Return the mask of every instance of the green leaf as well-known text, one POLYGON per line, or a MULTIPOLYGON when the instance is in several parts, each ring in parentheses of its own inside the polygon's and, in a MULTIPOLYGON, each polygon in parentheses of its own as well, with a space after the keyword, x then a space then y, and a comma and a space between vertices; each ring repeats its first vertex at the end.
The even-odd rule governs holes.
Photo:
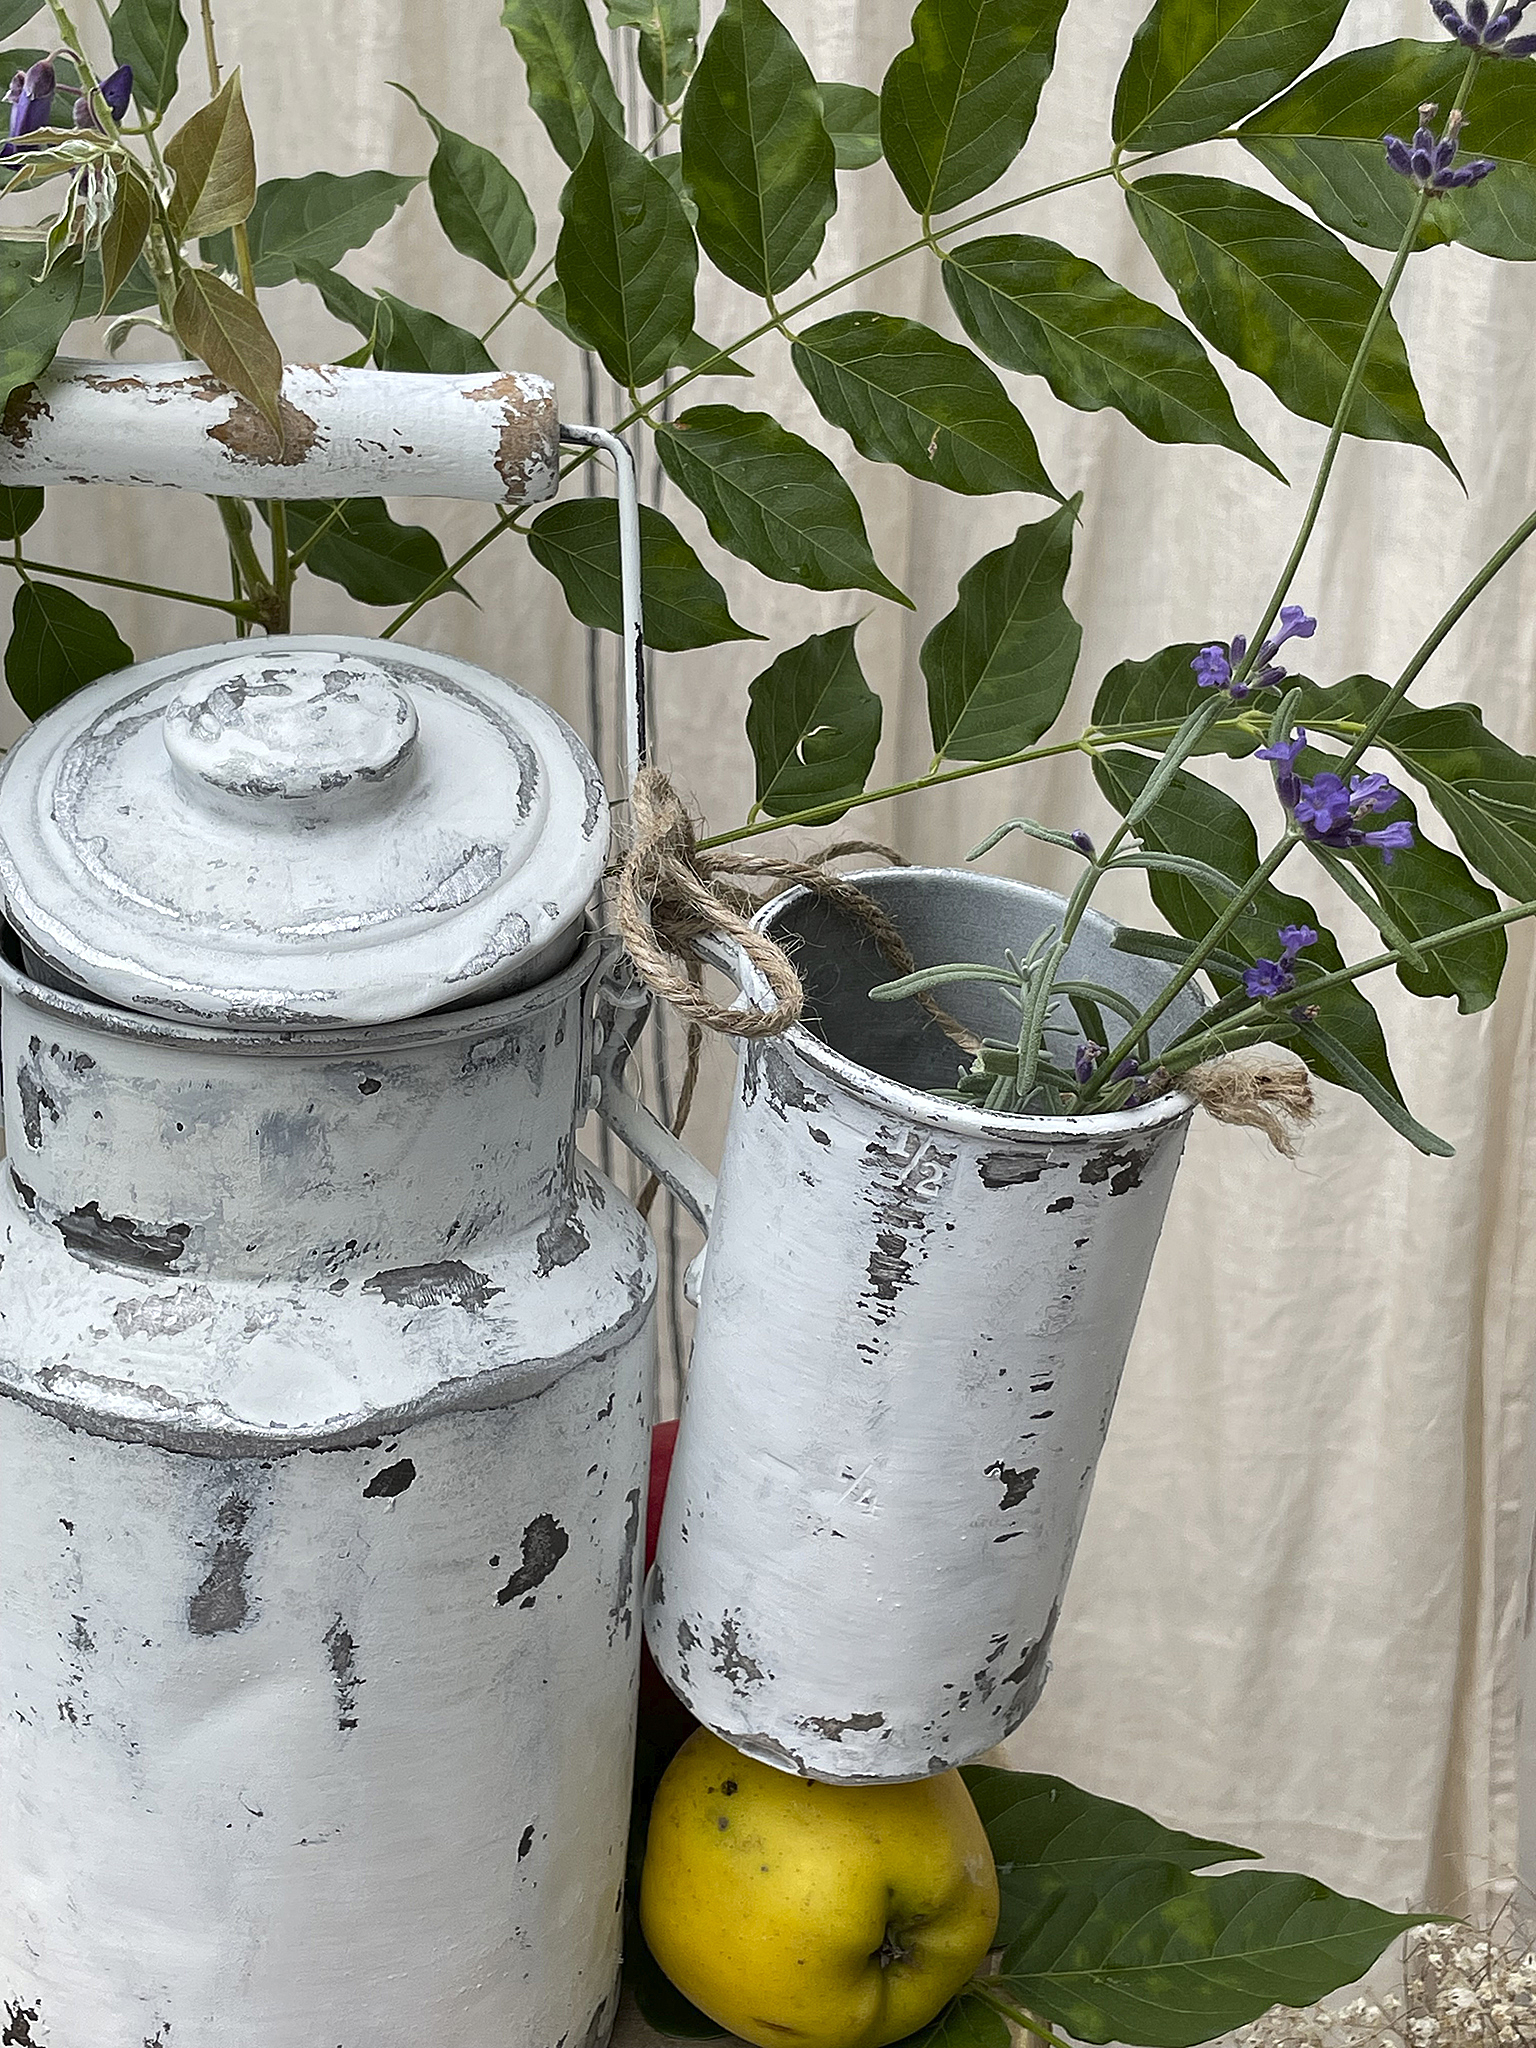
POLYGON ((45 278, 39 275, 45 253, 38 243, 0 240, 0 409, 17 389, 36 380, 48 367, 68 326, 74 320, 81 295, 83 271, 78 259, 56 263, 45 278))
MULTIPOLYGON (((567 309, 563 287, 557 279, 540 291, 533 303, 538 312, 578 348, 595 349, 596 341, 578 328, 567 309)), ((690 332, 677 346, 669 368, 699 369, 707 358, 718 355, 717 347, 695 332, 690 332)), ((718 376, 751 376, 751 372, 730 356, 721 356, 706 374, 718 376)))
POLYGON ((678 346, 670 367, 691 369, 712 376, 750 377, 753 373, 738 361, 727 354, 723 354, 718 347, 695 331, 690 333, 678 346), (703 369, 707 361, 709 369, 703 369))
POLYGON ((914 321, 872 312, 844 313, 802 332, 792 347, 793 366, 826 420, 847 432, 864 457, 897 465, 915 477, 967 495, 1016 490, 1061 498, 1042 468, 1032 432, 993 372, 970 351, 914 321))
POLYGON ((1113 406, 1152 441, 1215 444, 1232 449, 1278 477, 1280 473, 1238 421, 1226 388, 1197 338, 1177 320, 1112 280, 1097 266, 1044 239, 1000 234, 952 250, 941 267, 946 291, 965 332, 1002 367, 1045 377, 1058 399, 1085 412, 1113 406))
MULTIPOLYGON (((1168 737, 1198 705, 1209 701, 1209 692, 1200 688, 1190 666, 1200 649, 1200 643, 1179 643, 1161 650, 1144 660, 1126 660, 1105 676, 1092 709, 1093 727, 1110 738, 1137 733, 1150 725, 1165 728, 1168 737)), ((1231 712, 1202 734, 1194 750, 1195 754, 1225 753, 1234 758, 1249 756, 1263 741, 1264 733, 1241 726, 1242 707, 1233 706, 1231 712)))
MULTIPOLYGON (((1179 771, 1138 828, 1148 849, 1183 854, 1206 862, 1234 882, 1246 883, 1260 862, 1254 826, 1244 808, 1204 779, 1179 771)), ((1266 884, 1224 937, 1223 947, 1249 963, 1274 955, 1280 926, 1305 923, 1319 932, 1319 941, 1306 955, 1308 962, 1327 972, 1344 965, 1336 942, 1313 905, 1270 884, 1266 884)), ((1317 996, 1321 1023, 1388 1094, 1401 1103, 1380 1023, 1371 1004, 1354 985, 1342 984, 1317 996)), ((1203 939, 1229 899, 1176 874, 1152 873, 1148 882, 1154 903, 1176 932, 1188 938, 1203 939)), ((1094 774, 1102 792, 1123 816, 1158 764, 1126 749, 1104 749, 1094 757, 1094 774)), ((1309 1045, 1307 1063, 1322 1077, 1344 1087, 1357 1086, 1343 1066, 1309 1045)), ((1212 966, 1211 978, 1221 994, 1234 985, 1231 978, 1212 966)))
POLYGON ((41 0, 0 0, 0 38, 16 32, 42 10, 41 0))
POLYGON ((1200 1877, 1169 1865, 1134 1863, 1117 1879, 1060 1891, 1043 1904, 1006 1950, 998 1989, 1085 2042, 1145 2044, 1145 2048, 1190 2048, 1252 2021, 1276 2003, 1303 2007, 1363 1974, 1394 1939, 1423 1920, 1423 1915, 1396 1914, 1339 1894, 1305 1876, 1266 1870, 1200 1877))
POLYGON ((210 271, 186 266, 174 305, 175 334, 191 354, 203 361, 215 377, 251 401, 260 411, 281 443, 283 432, 279 409, 283 365, 279 350, 257 306, 210 271))
POLYGON ((682 110, 682 172, 698 210, 698 235, 707 255, 728 278, 761 296, 778 293, 797 280, 815 261, 837 202, 835 148, 823 123, 821 98, 810 68, 787 30, 762 0, 729 0, 710 35, 682 110))
POLYGON ((639 33, 639 56, 642 79, 654 99, 669 107, 681 98, 697 62, 700 21, 699 0, 608 0, 607 15, 611 28, 635 27, 639 33))
POLYGON ((214 99, 194 114, 165 146, 164 159, 176 177, 168 208, 172 228, 179 241, 209 235, 247 220, 257 198, 254 142, 243 101, 240 70, 235 69, 214 99))
MULTIPOLYGON (((347 252, 363 246, 382 228, 421 180, 380 170, 344 175, 316 171, 303 177, 268 180, 259 187, 247 223, 256 285, 264 288, 275 287, 314 270, 331 270, 347 252)), ((227 234, 203 242, 203 258, 229 271, 235 267, 232 238, 227 234)))
MULTIPOLYGON (((1469 703, 1454 703, 1423 709, 1400 703, 1390 714, 1376 744, 1390 752, 1425 789, 1471 865, 1517 902, 1536 898, 1536 759, 1517 753, 1485 728, 1480 710, 1469 703)), ((1307 685, 1296 715, 1309 731, 1331 731, 1348 742, 1388 692, 1378 679, 1356 675, 1332 688, 1307 685)))
POLYGON ((1065 0, 920 0, 911 19, 913 43, 897 55, 886 74, 881 94, 881 131, 886 160, 913 209, 923 215, 943 213, 990 187, 1007 171, 1024 146, 1035 118, 1040 94, 1051 69, 1065 0))
POLYGON ((1013 2036, 1007 2022, 995 2008, 974 1994, 963 1993, 943 2008, 933 2020, 913 2034, 903 2037, 900 2048, 1008 2048, 1013 2036))
POLYGON ((848 83, 820 81, 817 86, 822 99, 823 121, 834 146, 836 169, 855 170, 874 165, 882 156, 879 95, 865 87, 848 83))
POLYGON ((599 48, 587 0, 504 0, 502 16, 525 67, 530 103, 564 162, 572 168, 580 161, 590 139, 594 120, 602 120, 623 135, 625 118, 606 63, 599 48))
MULTIPOLYGON (((355 599, 369 605, 400 605, 412 602, 437 583, 448 566, 438 539, 424 527, 395 522, 382 498, 352 498, 338 501, 289 501, 287 508, 288 543, 293 552, 304 551, 303 566, 319 577, 339 584, 355 599)), ((462 591, 457 583, 442 584, 443 591, 462 591)))
MULTIPOLYGON (((1283 404, 1304 418, 1331 423, 1380 291, 1377 281, 1326 229, 1266 194, 1224 180, 1172 174, 1140 178, 1127 192, 1133 221, 1191 321, 1223 353, 1268 384, 1283 404)), ((1389 312, 1378 328, 1347 423, 1347 431, 1365 438, 1406 441, 1429 449, 1455 470, 1439 437, 1425 420, 1399 331, 1389 312)))
POLYGON ((102 310, 113 301, 140 260, 153 219, 153 205, 148 188, 138 175, 124 169, 118 177, 113 208, 100 239, 102 282, 98 303, 102 310))
MULTIPOLYGON (((1368 245, 1397 248, 1416 196, 1412 186, 1385 163, 1382 134, 1412 135, 1422 101, 1447 105, 1455 98, 1465 66, 1465 52, 1452 42, 1397 41, 1348 53, 1321 68, 1242 126, 1240 140, 1256 159, 1334 229, 1368 245)), ((1536 260, 1536 67, 1521 61, 1484 62, 1467 103, 1466 149, 1499 165, 1495 174, 1472 188, 1436 197, 1425 218, 1416 246, 1423 248, 1454 240, 1493 258, 1536 260)))
POLYGON ((1418 1123, 1392 1090, 1388 1090, 1343 1042, 1321 1025, 1313 1023, 1297 1027, 1294 1038, 1310 1056, 1308 1062, 1317 1072, 1328 1074, 1358 1094, 1394 1129, 1426 1156, 1455 1157, 1455 1147, 1418 1123))
POLYGON ((16 487, 0 486, 0 540, 14 541, 26 533, 36 522, 43 512, 45 501, 44 490, 40 487, 16 487))
POLYGON ((538 228, 522 186, 495 154, 444 125, 408 88, 397 84, 395 89, 405 94, 432 129, 437 146, 427 179, 440 225, 453 248, 509 283, 514 283, 533 257, 538 228))
POLYGON ((179 58, 189 36, 179 0, 121 0, 110 19, 111 43, 115 64, 132 64, 134 97, 147 112, 162 113, 176 94, 179 58))
POLYGON ((88 248, 84 253, 81 304, 88 307, 101 307, 102 313, 114 317, 158 305, 158 289, 146 258, 141 255, 131 267, 126 278, 108 303, 103 306, 103 275, 100 251, 88 248))
POLYGON ((1051 726, 1066 700, 1078 653, 1082 630, 1064 603, 1063 587, 1070 564, 1073 526, 1081 500, 1076 496, 1043 523, 1020 527, 1012 542, 982 558, 960 577, 957 606, 927 635, 918 658, 927 683, 928 707, 936 760, 981 761, 999 759, 1033 745, 1051 726))
POLYGON ((770 816, 845 804, 863 792, 881 736, 882 705, 863 677, 854 646, 856 624, 812 636, 784 653, 752 681, 746 731, 756 765, 756 808, 770 816))
POLYGON ((5 678, 12 696, 25 715, 34 720, 83 686, 132 662, 133 655, 109 617, 64 588, 28 580, 20 585, 14 599, 11 634, 5 652, 5 678))
POLYGON ((380 369, 463 375, 498 369, 494 360, 477 336, 440 316, 405 302, 386 291, 377 295, 389 315, 387 332, 381 331, 375 342, 375 361, 380 369))
POLYGON ((561 193, 562 228, 554 259, 568 320, 590 339, 612 377, 627 390, 651 383, 675 361, 678 348, 693 331, 697 246, 682 205, 665 176, 604 123, 598 123, 584 156, 561 193))
POLYGON ((831 461, 766 415, 716 405, 695 407, 655 431, 656 450, 667 475, 704 514, 715 541, 771 578, 815 589, 865 588, 911 608, 911 602, 883 573, 874 560, 856 498, 831 461))
POLYGON ((1137 31, 1117 88, 1111 133, 1117 146, 1136 151, 1173 148, 1211 138, 1287 86, 1321 55, 1336 31, 1349 0, 1157 0, 1137 31))
POLYGON ((1004 1896, 998 1946, 1010 1944, 1023 1922, 1055 1892, 1099 1883, 1112 1872, 1120 1872, 1137 1862, 1152 1862, 1194 1872, 1215 1864, 1257 1857, 1257 1851, 1216 1840, 1196 1837, 1168 1827, 1136 1808, 1088 1793, 1058 1777, 973 1765, 962 1772, 987 1832, 1004 1896))
POLYGON ((366 291, 338 272, 300 265, 297 275, 317 290, 330 314, 370 338, 370 343, 382 345, 392 329, 392 317, 388 308, 373 294, 366 291))
MULTIPOLYGON (((739 625, 730 615, 726 594, 666 515, 644 504, 640 508, 643 636, 648 647, 670 652, 763 637, 739 625)), ((560 581, 571 613, 585 625, 618 634, 622 627, 617 508, 612 498, 572 498, 547 507, 529 529, 529 546, 534 558, 560 581)))

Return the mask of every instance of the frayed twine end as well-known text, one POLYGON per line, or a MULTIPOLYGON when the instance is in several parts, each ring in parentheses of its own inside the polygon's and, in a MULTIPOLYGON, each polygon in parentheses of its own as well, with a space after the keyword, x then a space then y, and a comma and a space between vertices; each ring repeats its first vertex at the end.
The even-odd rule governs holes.
POLYGON ((1179 1076, 1176 1086, 1195 1097, 1200 1106, 1218 1122, 1261 1129, 1276 1150, 1290 1160, 1296 1157, 1296 1133, 1311 1123, 1317 1111, 1310 1076, 1302 1063, 1267 1055, 1246 1058, 1230 1055, 1207 1062, 1179 1076))

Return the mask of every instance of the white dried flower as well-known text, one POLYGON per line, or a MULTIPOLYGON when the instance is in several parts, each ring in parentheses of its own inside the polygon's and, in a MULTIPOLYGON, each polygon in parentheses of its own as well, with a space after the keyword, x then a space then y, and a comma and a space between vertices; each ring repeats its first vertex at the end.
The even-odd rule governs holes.
POLYGON ((1508 1907, 1489 1928, 1457 1930, 1426 1929, 1405 1939, 1403 1995, 1358 1996, 1336 2009, 1321 2003, 1301 2011, 1278 2007, 1229 2038, 1233 2048, 1536 2048, 1536 1949, 1532 1948, 1529 1921, 1508 1907))

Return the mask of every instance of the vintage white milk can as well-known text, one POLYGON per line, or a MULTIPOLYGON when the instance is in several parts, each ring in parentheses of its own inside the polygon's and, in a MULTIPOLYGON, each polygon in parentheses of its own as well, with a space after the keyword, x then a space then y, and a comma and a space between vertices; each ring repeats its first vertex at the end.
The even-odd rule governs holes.
POLYGON ((68 699, 13 749, 0 782, 0 878, 9 933, 0 972, 7 1162, 0 1199, 0 1973, 7 2040, 61 2048, 401 2048, 431 2038, 462 2048, 594 2048, 614 2015, 639 1625, 636 1605, 652 1380, 653 1249, 637 1214, 575 1152, 587 1096, 593 986, 610 955, 585 918, 607 847, 606 797, 582 743, 540 702, 461 661, 361 640, 290 637, 192 651, 118 673, 68 699))
MULTIPOLYGON (((697 1331, 645 1622, 658 1666, 698 1718, 747 1752, 807 1777, 852 1783, 921 1777, 974 1759, 1016 1727, 1040 1697, 1059 1607, 1193 1103, 1179 1092, 1121 1113, 1077 1119, 991 1115, 926 1091, 953 1086, 961 1056, 915 1002, 871 1003, 867 991, 892 973, 866 934, 818 896, 795 890, 764 909, 756 923, 786 945, 809 995, 805 1021, 778 1038, 744 1040, 705 1260, 697 1331)), ((851 877, 893 917, 919 965, 1021 954, 1063 906, 1046 892, 982 873, 899 869, 851 877)), ((1113 924, 1089 912, 1067 957, 1066 972, 1150 1001, 1169 970, 1112 949, 1113 924)), ((1012 1037, 1018 1021, 991 986, 946 988, 943 1000, 975 1031, 1012 1037)), ((768 993, 738 948, 713 950, 763 1009, 768 993)), ((1190 991, 1169 1007, 1154 1047, 1199 1014, 1190 991)))

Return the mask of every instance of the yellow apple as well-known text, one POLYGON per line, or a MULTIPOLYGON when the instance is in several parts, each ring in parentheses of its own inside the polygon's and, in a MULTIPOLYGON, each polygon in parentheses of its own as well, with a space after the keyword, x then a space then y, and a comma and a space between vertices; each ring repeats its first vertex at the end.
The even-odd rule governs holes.
POLYGON ((741 1755, 702 1727, 682 1746, 662 1779, 651 1813, 639 1911, 646 1940, 662 1970, 695 2005, 725 2028, 765 2048, 881 2048, 924 2025, 971 1976, 991 1945, 1000 1909, 995 1865, 975 1805, 957 1771, 914 1783, 856 1787, 808 1782, 741 1755))

